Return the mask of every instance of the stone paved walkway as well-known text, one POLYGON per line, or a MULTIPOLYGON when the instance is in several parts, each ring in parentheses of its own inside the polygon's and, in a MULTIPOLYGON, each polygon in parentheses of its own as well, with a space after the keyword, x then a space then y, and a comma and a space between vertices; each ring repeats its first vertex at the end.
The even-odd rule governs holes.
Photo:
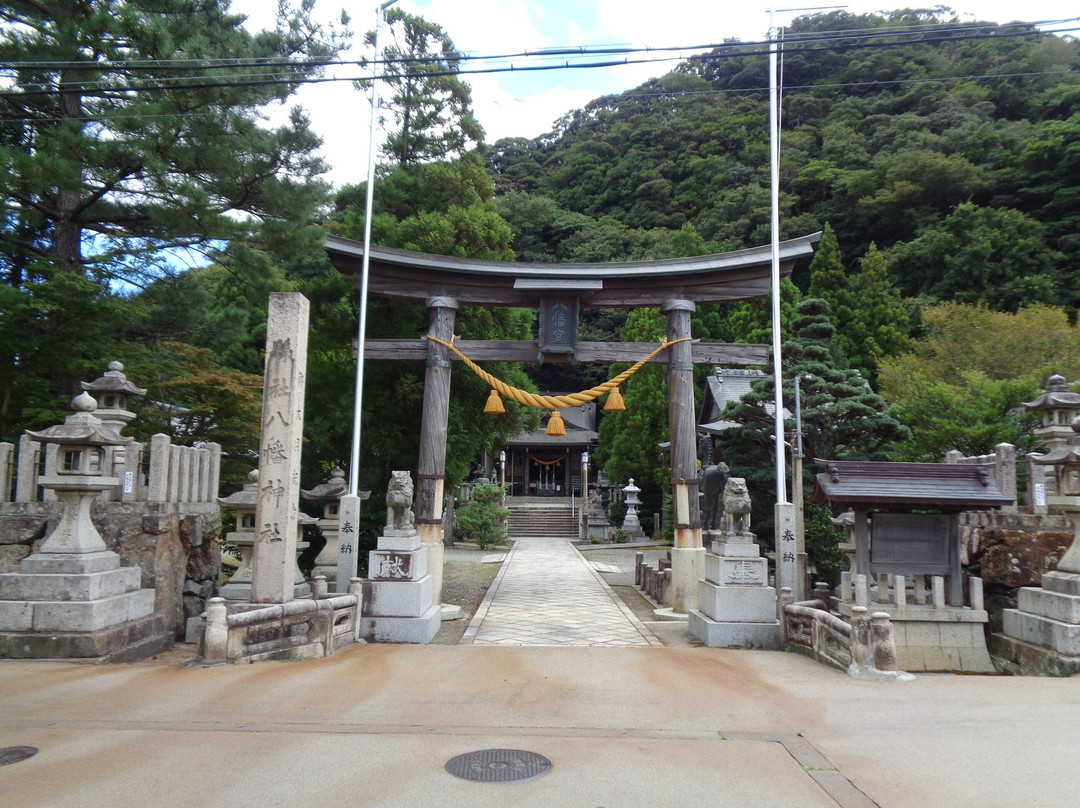
POLYGON ((459 644, 516 646, 521 645, 571 646, 645 646, 662 644, 634 615, 568 539, 518 538, 459 644))

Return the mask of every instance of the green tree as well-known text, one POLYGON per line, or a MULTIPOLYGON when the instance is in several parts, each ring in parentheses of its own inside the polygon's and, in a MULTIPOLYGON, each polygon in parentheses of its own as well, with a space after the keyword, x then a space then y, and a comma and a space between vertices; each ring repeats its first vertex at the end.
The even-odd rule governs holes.
POLYGON ((126 372, 148 390, 129 431, 139 440, 146 441, 155 433, 168 434, 177 444, 192 445, 202 442, 216 442, 222 446, 221 489, 227 491, 239 489, 246 481, 248 473, 257 466, 262 400, 262 376, 220 368, 209 350, 180 343, 164 343, 152 354, 138 352, 133 362, 126 366, 126 372))
POLYGON ((886 259, 872 242, 869 251, 860 261, 861 271, 852 279, 853 296, 858 303, 852 315, 849 343, 846 347, 849 361, 872 381, 876 380, 878 364, 886 357, 901 354, 910 348, 909 315, 898 292, 889 282, 886 259))
MULTIPOLYGON (((485 133, 471 111, 471 90, 457 75, 461 56, 448 34, 436 23, 395 8, 386 13, 386 21, 391 42, 381 50, 380 80, 392 89, 384 107, 389 109, 396 125, 381 148, 383 156, 401 166, 464 155, 470 142, 480 144, 485 133)), ((374 46, 375 31, 366 34, 366 44, 374 46)), ((362 89, 370 82, 357 82, 362 89)))
MULTIPOLYGON (((605 466, 609 479, 623 485, 632 477, 641 489, 642 513, 661 512, 670 490, 670 457, 660 446, 669 436, 668 389, 665 367, 649 364, 639 370, 628 380, 622 393, 626 411, 607 413, 600 422, 597 461, 605 466)), ((630 312, 622 333, 622 340, 634 342, 654 342, 665 335, 665 320, 657 308, 641 308, 630 312)), ((616 365, 611 368, 612 376, 625 369, 626 365, 616 365)))
POLYGON ((826 223, 822 236, 810 265, 810 282, 808 297, 826 300, 829 304, 830 318, 837 330, 837 343, 846 356, 851 357, 857 349, 857 337, 851 333, 856 319, 856 297, 852 288, 852 282, 844 267, 838 241, 830 225, 826 223))
MULTIPOLYGON (((830 321, 827 301, 808 297, 798 304, 793 337, 784 344, 783 364, 784 382, 783 398, 788 408, 793 410, 795 376, 800 378, 804 451, 808 458, 881 460, 887 457, 893 443, 909 436, 908 429, 885 412, 887 402, 873 391, 857 371, 838 367, 833 352, 835 328, 830 321)), ((716 440, 722 457, 735 475, 745 477, 756 503, 772 502, 775 489, 775 418, 769 410, 774 400, 774 381, 771 376, 754 383, 752 390, 738 402, 730 402, 721 417, 741 425, 724 431, 716 440)), ((766 517, 757 522, 764 532, 772 531, 771 521, 766 517)), ((791 435, 795 427, 793 415, 785 419, 785 430, 791 435)), ((805 467, 808 480, 814 470, 812 462, 805 467)))
POLYGON ((1021 452, 1038 449, 1031 432, 1035 419, 1018 406, 1037 397, 1050 373, 1060 373, 1073 381, 1080 376, 1080 328, 1070 322, 1065 309, 1038 305, 1022 308, 1014 314, 979 306, 945 303, 923 310, 925 335, 914 341, 911 352, 885 359, 880 365, 880 389, 889 404, 889 412, 911 428, 911 438, 897 443, 896 450, 902 459, 939 463, 946 451, 955 449, 971 455, 991 453, 998 442, 1014 443, 1021 452))
POLYGON ((116 352, 112 347, 144 336, 145 301, 130 292, 178 272, 184 251, 197 250, 228 260, 224 253, 234 243, 278 257, 317 247, 322 235, 314 223, 327 188, 318 178, 324 167, 314 152, 319 144, 300 109, 276 130, 262 127, 260 107, 288 99, 297 83, 319 71, 299 57, 332 57, 341 39, 311 23, 312 0, 281 4, 277 30, 251 34, 223 0, 162 0, 154 3, 111 0, 56 0, 52 2, 7 4, 0 12, 0 63, 5 64, 4 119, 0 126, 0 212, 0 283, 4 284, 0 327, 10 338, 0 350, 0 398, 5 424, 19 430, 55 417, 41 408, 41 396, 71 397, 80 379, 116 352))
POLYGON ((986 208, 967 202, 959 206, 940 223, 923 228, 914 240, 894 246, 887 254, 892 270, 909 292, 921 291, 940 299, 968 303, 984 302, 992 308, 1009 311, 1034 303, 1057 304, 1073 299, 1071 284, 1066 284, 1057 265, 1062 256, 1047 246, 1044 226, 1018 210, 986 208))

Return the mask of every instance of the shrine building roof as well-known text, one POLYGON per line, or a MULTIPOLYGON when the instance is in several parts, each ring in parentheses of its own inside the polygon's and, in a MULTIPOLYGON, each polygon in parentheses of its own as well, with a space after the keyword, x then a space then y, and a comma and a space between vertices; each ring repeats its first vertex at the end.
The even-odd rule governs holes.
POLYGON ((837 507, 959 510, 999 507, 1014 504, 1014 500, 1000 492, 989 465, 824 460, 814 459, 827 470, 815 476, 815 491, 810 501, 837 507))
MULTIPOLYGON (((771 280, 771 247, 765 246, 712 255, 650 261, 607 263, 546 264, 472 259, 434 255, 381 247, 372 247, 369 264, 369 295, 404 300, 422 300, 437 296, 453 297, 463 304, 534 307, 544 293, 578 295, 582 307, 615 307, 658 306, 664 301, 675 297, 703 304, 767 296, 771 280)), ((353 274, 359 288, 363 256, 363 242, 327 235, 324 243, 332 265, 343 274, 353 274)), ((811 256, 820 232, 780 243, 780 274, 788 276, 797 260, 811 256)))

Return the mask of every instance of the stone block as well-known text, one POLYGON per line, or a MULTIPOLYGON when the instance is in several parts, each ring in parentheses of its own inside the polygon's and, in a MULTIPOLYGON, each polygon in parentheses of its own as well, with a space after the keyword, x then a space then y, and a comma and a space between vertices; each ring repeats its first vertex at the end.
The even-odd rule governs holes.
POLYGON ((107 550, 98 552, 84 553, 53 554, 35 553, 28 556, 20 562, 19 571, 25 574, 74 574, 100 572, 119 568, 121 560, 117 553, 107 550))
POLYGON ((1043 574, 1041 578, 1041 585, 1043 589, 1070 595, 1076 595, 1080 596, 1080 575, 1069 573, 1053 571, 1043 574))
POLYGON ((1018 590, 1018 607, 1020 611, 1048 617, 1065 623, 1080 624, 1080 595, 1073 595, 1037 588, 1028 587, 1018 590))
POLYGON ((31 604, 21 601, 0 600, 0 630, 9 631, 29 631, 32 627, 33 610, 31 604))
POLYGON ((33 603, 33 631, 88 632, 109 628, 151 615, 154 608, 154 589, 141 589, 94 601, 84 602, 68 602, 46 601, 33 603))
POLYGON ((435 604, 418 617, 367 616, 359 618, 359 633, 361 638, 367 642, 378 643, 408 643, 425 644, 430 642, 441 626, 441 607, 435 604))
POLYGON ((710 554, 706 554, 704 576, 706 580, 716 585, 757 587, 768 585, 768 559, 747 557, 743 558, 724 557, 710 554))
POLYGON ((419 533, 415 531, 410 532, 406 531, 396 531, 388 530, 377 539, 377 548, 380 550, 397 551, 411 551, 419 549, 421 545, 421 538, 419 533))
POLYGON ((1019 610, 1008 609, 1003 612, 1003 631, 1007 635, 1031 644, 1052 650, 1059 654, 1070 656, 1080 656, 1080 626, 1063 623, 1050 618, 1023 612, 1019 610))
POLYGON ((699 610, 690 610, 688 625, 691 635, 709 647, 734 647, 779 650, 781 646, 781 631, 779 621, 753 623, 749 622, 741 623, 722 622, 713 620, 699 610))
POLYGON ((417 581, 428 574, 428 551, 424 549, 409 551, 376 550, 369 552, 369 575, 374 580, 400 580, 417 581))
POLYGON ((430 574, 417 581, 363 581, 363 612, 365 616, 376 617, 394 616, 399 617, 418 617, 425 614, 433 604, 433 593, 434 579, 430 574))
POLYGON ((984 643, 982 627, 968 623, 964 624, 958 623, 941 623, 939 627, 942 645, 959 648, 970 648, 984 643), (979 634, 976 639, 976 630, 979 634))
POLYGON ((30 549, 27 545, 14 544, 0 546, 0 574, 18 571, 19 563, 30 553, 30 549))
POLYGON ((37 633, 0 631, 0 657, 20 659, 71 659, 88 658, 110 663, 128 663, 166 652, 173 647, 174 640, 161 615, 151 615, 140 619, 124 623, 119 626, 88 632, 61 632, 37 633))
POLYGON ((771 587, 730 587, 716 586, 706 581, 699 581, 698 592, 698 610, 714 620, 726 622, 767 622, 775 619, 777 612, 776 591, 771 587))
POLYGON ((117 569, 94 573, 74 574, 20 574, 0 576, 0 599, 36 601, 84 601, 97 600, 137 589, 141 579, 141 570, 136 567, 122 567, 117 569))
POLYGON ((714 554, 718 556, 723 556, 733 558, 756 558, 760 556, 760 550, 757 544, 746 542, 727 542, 713 541, 711 547, 714 554))

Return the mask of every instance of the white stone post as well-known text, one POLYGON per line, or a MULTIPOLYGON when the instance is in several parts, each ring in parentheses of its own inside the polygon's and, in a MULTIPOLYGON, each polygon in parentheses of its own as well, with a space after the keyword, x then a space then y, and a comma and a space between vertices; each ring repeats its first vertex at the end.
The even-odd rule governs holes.
POLYGON ((798 530, 796 508, 793 503, 775 503, 774 508, 774 515, 776 546, 776 584, 778 589, 791 588, 798 600, 805 599, 805 585, 799 581, 798 546, 797 534, 798 530))
POLYGON ((269 304, 259 462, 259 494, 256 507, 256 535, 253 562, 252 601, 259 603, 284 603, 293 600, 300 477, 309 312, 309 302, 303 295, 295 293, 271 293, 269 304))

